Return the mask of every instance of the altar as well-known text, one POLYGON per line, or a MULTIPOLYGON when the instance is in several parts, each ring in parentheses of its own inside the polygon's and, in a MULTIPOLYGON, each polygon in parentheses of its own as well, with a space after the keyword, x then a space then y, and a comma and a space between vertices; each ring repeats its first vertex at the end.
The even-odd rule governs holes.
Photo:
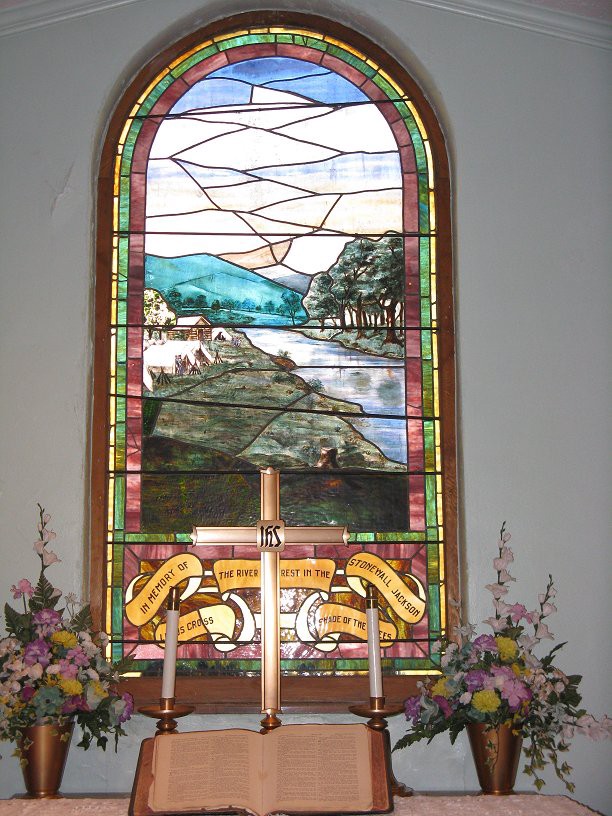
MULTIPOLYGON (((518 794, 497 797, 478 794, 417 794, 409 798, 395 798, 393 813, 397 816, 588 816, 596 812, 564 796, 553 796, 538 794, 518 794)), ((54 800, 26 800, 22 799, 0 800, 0 816, 95 816, 127 816, 129 800, 127 796, 117 796, 113 798, 86 798, 70 797, 54 800)))

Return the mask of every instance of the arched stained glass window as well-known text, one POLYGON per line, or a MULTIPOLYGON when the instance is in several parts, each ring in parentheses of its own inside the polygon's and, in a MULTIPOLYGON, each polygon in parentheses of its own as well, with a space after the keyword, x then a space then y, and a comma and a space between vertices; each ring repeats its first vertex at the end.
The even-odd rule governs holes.
POLYGON ((415 84, 399 66, 370 42, 328 21, 299 15, 241 15, 190 37, 156 59, 128 89, 109 127, 100 169, 95 402, 92 595, 108 633, 113 658, 131 653, 140 677, 159 675, 163 653, 158 641, 167 561, 184 572, 179 674, 206 679, 208 700, 226 699, 229 679, 245 678, 238 696, 255 699, 259 660, 259 559, 256 550, 192 547, 192 526, 253 526, 259 517, 259 470, 271 466, 281 471, 281 516, 290 525, 346 525, 351 533, 348 547, 315 546, 286 550, 281 561, 282 664, 285 700, 349 698, 367 669, 364 597, 367 580, 379 587, 386 695, 411 676, 434 672, 439 662, 432 645, 448 628, 447 596, 456 581, 453 362, 448 167, 439 125, 415 84))

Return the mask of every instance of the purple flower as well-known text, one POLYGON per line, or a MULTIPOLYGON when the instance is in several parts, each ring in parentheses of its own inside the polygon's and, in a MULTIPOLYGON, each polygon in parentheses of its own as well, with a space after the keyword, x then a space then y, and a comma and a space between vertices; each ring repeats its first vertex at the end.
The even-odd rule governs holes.
POLYGON ((420 714, 420 697, 417 695, 408 698, 405 702, 405 715, 407 720, 412 719, 413 725, 418 721, 420 714))
POLYGON ((510 666, 492 666, 490 670, 491 675, 495 677, 502 677, 506 679, 514 679, 516 676, 514 672, 510 666))
POLYGON ((61 623, 61 616, 56 610, 45 608, 34 613, 33 620, 39 634, 44 635, 49 634, 58 629, 61 623))
POLYGON ((63 703, 61 711, 64 714, 72 714, 77 711, 89 711, 90 709, 83 695, 76 695, 70 697, 63 703))
POLYGON ((468 691, 473 692, 482 689, 485 681, 488 676, 487 672, 481 669, 476 669, 466 672, 465 679, 466 687, 468 691))
POLYGON ((39 638, 26 644, 24 652, 24 665, 31 666, 39 662, 44 669, 50 662, 50 651, 48 643, 43 638, 39 638))
POLYGON ((22 700, 27 703, 33 697, 37 690, 33 687, 27 685, 23 687, 21 694, 22 700))
POLYGON ((473 642, 472 647, 474 650, 481 651, 498 652, 498 647, 495 639, 492 635, 484 634, 477 637, 473 642))
POLYGON ((127 692, 122 694, 122 698, 125 703, 125 707, 123 713, 119 717, 118 722, 121 723, 125 722, 130 719, 134 709, 134 703, 132 695, 127 692))
POLYGON ((447 699, 440 695, 436 695, 431 699, 438 705, 440 709, 443 713, 446 718, 449 718, 452 714, 452 707, 447 699))
POLYGON ((84 667, 90 665, 90 659, 81 647, 76 647, 69 650, 66 655, 66 659, 73 662, 77 666, 84 667))

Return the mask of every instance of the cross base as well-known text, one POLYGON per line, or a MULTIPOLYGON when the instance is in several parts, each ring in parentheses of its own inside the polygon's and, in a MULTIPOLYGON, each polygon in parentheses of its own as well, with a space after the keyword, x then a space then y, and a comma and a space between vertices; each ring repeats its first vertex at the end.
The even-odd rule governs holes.
POLYGON ((275 713, 271 712, 266 712, 266 716, 261 720, 261 726, 260 733, 264 734, 267 733, 282 725, 281 720, 277 717, 275 713))

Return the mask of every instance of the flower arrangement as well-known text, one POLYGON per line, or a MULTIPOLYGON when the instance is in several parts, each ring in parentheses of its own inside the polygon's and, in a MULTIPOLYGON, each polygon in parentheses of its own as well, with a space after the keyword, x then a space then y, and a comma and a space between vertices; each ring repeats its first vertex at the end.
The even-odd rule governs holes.
POLYGON ((554 601, 556 592, 551 575, 535 610, 529 611, 520 603, 508 604, 505 599, 509 591, 508 584, 515 580, 507 570, 514 557, 504 523, 500 532, 497 557, 493 561, 498 581, 485 587, 492 594, 495 614, 484 621, 492 630, 492 634, 476 634, 475 626, 468 624, 455 630, 456 642, 442 643, 441 675, 419 685, 420 693, 409 698, 405 704, 406 717, 410 724, 408 732, 397 743, 395 748, 401 748, 423 739, 432 740, 435 735, 449 730, 451 743, 469 723, 481 723, 494 727, 507 724, 524 739, 523 752, 527 760, 524 770, 539 791, 545 783, 539 773, 549 761, 556 773, 571 793, 575 787, 568 779, 572 769, 559 755, 567 751, 574 733, 581 733, 595 739, 610 738, 612 722, 607 716, 598 722, 580 706, 581 697, 578 691, 581 675, 567 675, 555 665, 556 654, 565 644, 558 644, 541 659, 533 653, 543 640, 554 639, 545 620, 557 610, 554 601))
POLYGON ((22 732, 29 726, 55 723, 61 725, 74 719, 82 729, 81 747, 87 749, 94 738, 99 747, 106 749, 107 734, 114 734, 116 750, 119 736, 126 733, 121 726, 131 717, 133 702, 130 694, 118 694, 116 688, 119 672, 127 667, 123 664, 110 665, 102 654, 107 641, 104 633, 95 633, 88 605, 79 608, 72 593, 65 594, 65 608, 58 608, 63 594, 51 584, 45 574, 49 567, 61 559, 47 546, 56 535, 48 526, 50 517, 39 504, 38 538, 33 546, 42 564, 36 587, 24 578, 11 588, 14 598, 23 600, 23 613, 5 604, 5 617, 8 636, 0 640, 0 739, 19 742, 22 732))

